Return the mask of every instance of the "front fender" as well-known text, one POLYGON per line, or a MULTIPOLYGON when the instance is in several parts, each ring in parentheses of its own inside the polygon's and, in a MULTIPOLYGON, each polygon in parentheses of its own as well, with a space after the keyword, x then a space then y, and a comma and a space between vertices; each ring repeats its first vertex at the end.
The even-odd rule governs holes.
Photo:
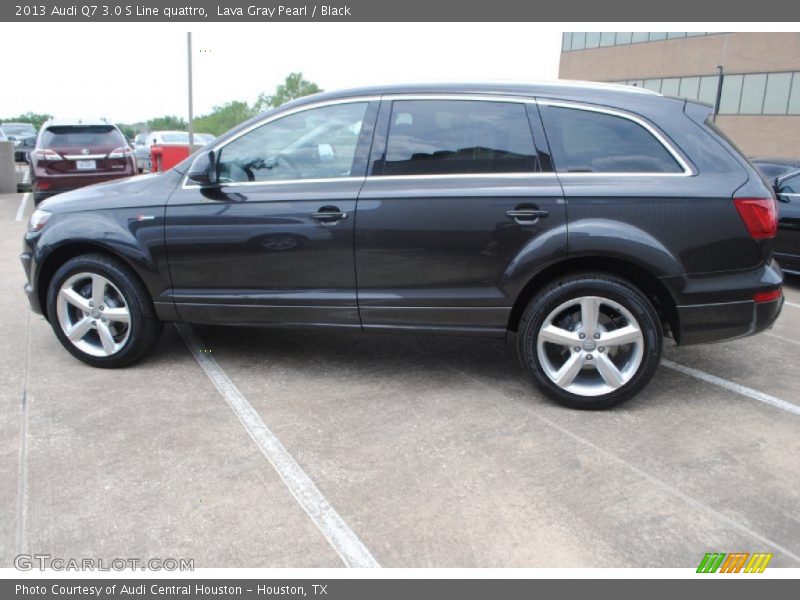
POLYGON ((120 208, 79 212, 55 213, 41 233, 26 236, 26 242, 32 250, 32 282, 38 290, 42 289, 42 277, 50 277, 64 259, 91 250, 104 251, 121 259, 137 273, 152 297, 156 299, 170 288, 169 277, 164 249, 164 220, 165 208, 161 206, 145 208, 120 208))

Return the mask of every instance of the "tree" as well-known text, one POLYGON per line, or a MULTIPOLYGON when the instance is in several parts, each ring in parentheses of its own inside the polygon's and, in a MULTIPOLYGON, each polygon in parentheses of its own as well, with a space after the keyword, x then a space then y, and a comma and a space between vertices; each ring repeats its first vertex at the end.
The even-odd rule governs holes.
POLYGON ((274 94, 268 95, 261 93, 255 105, 258 113, 269 108, 276 108, 289 101, 323 91, 317 84, 304 79, 301 72, 288 74, 283 84, 277 86, 274 94))
POLYGON ((155 118, 147 121, 147 126, 150 131, 157 131, 174 130, 185 131, 188 127, 187 122, 182 118, 172 115, 167 115, 155 118))
POLYGON ((0 122, 4 123, 9 122, 30 123, 38 130, 44 122, 51 118, 51 115, 45 114, 39 114, 31 112, 28 112, 16 117, 4 118, 0 119, 0 122))
POLYGON ((133 125, 119 123, 118 126, 120 130, 126 139, 131 140, 136 136, 137 132, 133 125))
POLYGON ((199 117, 194 120, 194 131, 200 133, 209 133, 217 136, 225 132, 255 115, 256 111, 254 107, 250 107, 247 102, 241 101, 232 101, 223 105, 214 107, 211 113, 199 117))

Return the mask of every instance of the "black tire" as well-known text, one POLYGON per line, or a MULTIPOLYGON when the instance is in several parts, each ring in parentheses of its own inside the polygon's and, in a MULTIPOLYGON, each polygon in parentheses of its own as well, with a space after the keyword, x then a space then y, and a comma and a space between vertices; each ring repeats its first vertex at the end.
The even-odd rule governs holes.
POLYGON ((51 196, 53 194, 41 192, 35 192, 33 193, 34 205, 37 205, 43 201, 51 196))
MULTIPOLYGON (((611 408, 632 398, 645 387, 654 374, 660 362, 663 343, 663 332, 660 320, 652 304, 642 292, 625 280, 608 274, 596 273, 581 273, 562 278, 553 282, 531 299, 521 319, 517 339, 518 353, 522 367, 529 374, 537 388, 550 398, 569 408, 595 410, 611 408), (610 300, 625 308, 636 320, 643 338, 643 349, 639 366, 625 383, 612 391, 592 396, 573 393, 557 385, 549 376, 540 362, 537 347, 539 333, 551 313, 569 301, 588 296, 595 296, 610 300)), ((575 346, 575 351, 584 351, 583 346, 575 346)), ((599 371, 593 376, 601 377, 599 371)), ((594 353, 595 362, 598 356, 594 353)))
POLYGON ((157 317, 149 294, 135 273, 120 260, 108 255, 98 253, 81 255, 68 261, 57 270, 52 279, 47 294, 47 315, 56 336, 64 347, 74 356, 83 362, 95 367, 108 368, 117 368, 129 365, 141 359, 157 342, 163 330, 163 324, 157 317), (130 316, 129 333, 126 341, 119 351, 107 356, 95 356, 83 351, 71 342, 62 329, 57 312, 57 300, 60 288, 71 277, 81 273, 98 274, 112 283, 123 294, 130 316))

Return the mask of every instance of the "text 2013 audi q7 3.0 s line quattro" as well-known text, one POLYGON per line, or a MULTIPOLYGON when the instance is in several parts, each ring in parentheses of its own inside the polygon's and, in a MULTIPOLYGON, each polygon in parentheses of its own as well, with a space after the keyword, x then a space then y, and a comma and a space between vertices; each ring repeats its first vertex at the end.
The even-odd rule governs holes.
POLYGON ((407 331, 502 337, 515 332, 521 364, 541 391, 568 407, 607 408, 630 398, 647 384, 659 364, 665 335, 680 344, 713 342, 755 334, 771 326, 782 307, 782 273, 772 258, 776 221, 776 197, 751 165, 711 124, 709 106, 621 86, 561 83, 518 85, 451 85, 372 88, 321 94, 295 101, 246 122, 166 173, 99 185, 47 199, 31 217, 22 255, 32 309, 45 315, 63 346, 80 360, 97 367, 120 367, 143 357, 157 340, 165 321, 214 324, 339 327, 367 331, 407 331))

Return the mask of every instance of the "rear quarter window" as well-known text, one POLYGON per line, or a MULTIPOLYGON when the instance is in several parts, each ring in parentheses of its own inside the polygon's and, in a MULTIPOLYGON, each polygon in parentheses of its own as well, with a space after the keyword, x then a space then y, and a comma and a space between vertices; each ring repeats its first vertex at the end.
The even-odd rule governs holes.
POLYGON ((544 111, 547 128, 547 133, 556 167, 559 172, 574 173, 682 173, 682 167, 662 143, 647 129, 633 120, 620 116, 578 108, 547 106, 544 111))

